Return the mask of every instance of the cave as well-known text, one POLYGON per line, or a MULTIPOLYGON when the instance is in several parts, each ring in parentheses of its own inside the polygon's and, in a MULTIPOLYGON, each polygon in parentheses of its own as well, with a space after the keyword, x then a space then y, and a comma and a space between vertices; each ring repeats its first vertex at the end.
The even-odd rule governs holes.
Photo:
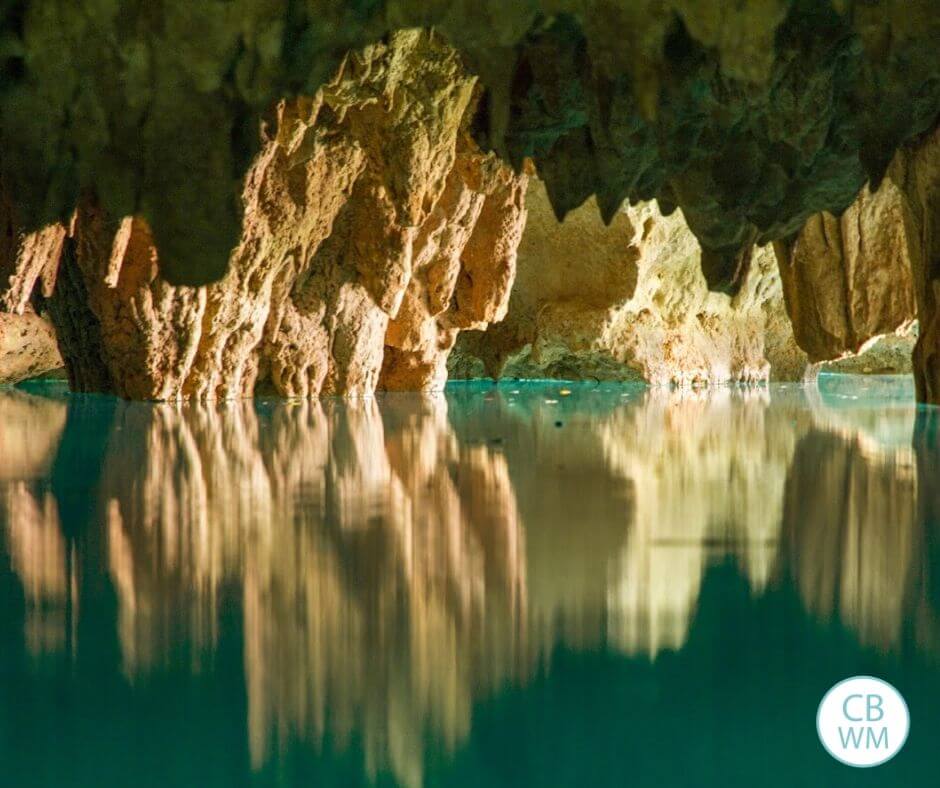
POLYGON ((600 784, 685 784, 653 736, 686 726, 738 731, 739 753, 716 733, 707 745, 677 744, 703 784, 854 783, 849 765, 878 766, 887 786, 930 780, 928 737, 940 732, 927 708, 940 696, 937 532, 940 380, 940 10, 935 0, 536 0, 466 3, 425 0, 9 0, 0 7, 0 549, 7 684, 18 700, 0 703, 0 730, 16 728, 17 707, 30 717, 0 754, 25 786, 40 751, 39 784, 69 784, 70 753, 88 751, 75 783, 128 784, 149 771, 164 784, 570 784, 591 773, 600 784), (880 680, 901 699, 907 725, 883 765, 834 753, 815 706, 837 679, 880 680), (92 727, 123 731, 110 742, 78 729, 76 709, 54 710, 60 688, 101 698, 92 727), (618 761, 615 745, 588 731, 634 703, 650 721, 609 724, 637 752, 618 761), (780 718, 764 720, 754 699, 762 667, 780 718), (816 718, 820 741, 791 732, 816 718), (179 760, 162 762, 161 747, 180 748, 179 760), (703 699, 682 705, 693 682, 703 699))

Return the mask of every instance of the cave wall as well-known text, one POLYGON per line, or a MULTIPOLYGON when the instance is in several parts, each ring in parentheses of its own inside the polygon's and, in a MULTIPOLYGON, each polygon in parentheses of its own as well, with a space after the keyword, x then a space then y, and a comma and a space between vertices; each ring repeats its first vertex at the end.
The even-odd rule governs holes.
POLYGON ((780 241, 775 244, 786 305, 799 344, 814 362, 836 359, 851 353, 858 353, 879 336, 907 328, 915 315, 912 262, 910 258, 910 223, 906 218, 905 198, 898 183, 903 180, 904 154, 899 153, 879 188, 873 192, 867 184, 850 207, 839 218, 827 212, 814 215, 791 241, 780 241))
POLYGON ((916 318, 917 332, 912 361, 918 401, 940 404, 940 367, 938 363, 938 311, 937 294, 940 290, 940 248, 936 228, 940 219, 940 126, 900 148, 878 188, 864 187, 851 207, 837 217, 825 212, 811 219, 795 237, 775 242, 787 308, 798 342, 813 361, 839 358, 868 348, 877 336, 895 330, 899 336, 912 336, 911 325, 916 318))
POLYGON ((902 151, 904 165, 897 177, 897 182, 901 184, 905 200, 905 237, 912 267, 916 302, 920 329, 917 344, 914 349, 913 362, 918 401, 940 404, 940 297, 940 127, 913 145, 902 151))

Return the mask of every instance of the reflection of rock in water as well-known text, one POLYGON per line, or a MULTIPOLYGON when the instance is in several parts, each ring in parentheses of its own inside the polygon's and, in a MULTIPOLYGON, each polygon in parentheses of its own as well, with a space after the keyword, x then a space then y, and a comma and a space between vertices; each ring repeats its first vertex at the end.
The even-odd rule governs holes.
POLYGON ((246 672, 252 757, 259 766, 277 745, 298 737, 320 743, 327 734, 342 745, 361 732, 372 772, 390 768, 405 783, 421 782, 423 732, 430 727, 451 747, 467 732, 473 693, 506 680, 515 667, 520 637, 517 624, 524 605, 521 533, 503 458, 479 447, 460 448, 447 428, 445 400, 411 398, 387 407, 388 427, 375 401, 284 404, 258 417, 249 403, 210 408, 124 405, 104 468, 102 490, 107 506, 111 568, 119 599, 120 635, 126 670, 132 676, 178 657, 173 644, 187 644, 197 665, 216 643, 220 586, 232 580, 243 586, 246 672), (135 444, 130 435, 147 441, 142 456, 124 456, 135 444))
MULTIPOLYGON (((225 603, 242 600, 249 737, 253 762, 260 767, 293 741, 363 744, 371 774, 391 770, 403 783, 421 783, 426 731, 451 748, 468 733, 473 703, 491 689, 523 679, 560 641, 575 647, 605 642, 626 654, 653 654, 685 644, 705 572, 714 564, 734 560, 758 595, 768 583, 794 583, 810 613, 825 621, 837 616, 871 646, 894 648, 906 614, 925 640, 938 640, 926 528, 937 512, 922 490, 917 513, 915 463, 928 476, 936 441, 923 441, 916 453, 896 436, 910 428, 911 407, 877 417, 819 397, 808 405, 799 389, 749 392, 732 389, 693 393, 547 395, 544 388, 454 392, 450 398, 390 395, 378 401, 223 404, 218 406, 118 404, 114 412, 84 529, 102 529, 106 570, 117 593, 117 624, 124 669, 131 680, 182 663, 200 671, 212 663, 225 603)), ((66 528, 58 522, 76 502, 45 481, 64 420, 60 409, 43 418, 34 445, 49 447, 4 465, 2 517, 11 564, 26 589, 28 638, 35 653, 60 649, 69 634, 64 610, 81 588, 67 559, 83 550, 73 512, 66 528)), ((62 447, 74 445, 73 416, 89 405, 72 403, 62 447)))
POLYGON ((636 516, 628 543, 620 553, 617 579, 609 591, 611 640, 628 653, 655 654, 662 648, 677 649, 684 644, 706 568, 730 558, 736 561, 756 592, 764 589, 777 548, 782 491, 796 432, 789 424, 796 413, 785 407, 768 408, 767 393, 725 389, 709 393, 651 392, 643 409, 622 412, 602 429, 609 464, 632 478, 636 492, 636 516))
POLYGON ((7 547, 13 568, 23 584, 26 602, 25 634, 27 647, 35 654, 58 650, 63 646, 66 632, 67 579, 66 548, 60 527, 55 500, 40 481, 49 471, 65 424, 66 406, 63 402, 33 396, 14 390, 5 390, 0 395, 0 522, 6 521, 7 547))
POLYGON ((65 402, 29 395, 13 389, 0 390, 0 484, 9 480, 40 478, 49 472, 65 422, 66 408, 65 402))
POLYGON ((0 499, 7 528, 7 545, 13 569, 23 583, 26 605, 25 632, 26 646, 32 654, 37 655, 62 650, 66 635, 67 586, 69 574, 66 561, 66 547, 60 528, 55 501, 51 494, 33 491, 25 480, 5 484, 0 499))
POLYGON ((888 451, 881 457, 869 455, 860 441, 814 431, 800 440, 787 481, 783 523, 785 551, 781 556, 782 565, 795 584, 807 608, 825 622, 837 617, 857 632, 861 642, 887 649, 898 643, 904 618, 905 582, 917 559, 915 477, 906 452, 888 451))
MULTIPOLYGON (((918 488, 911 439, 914 411, 909 401, 892 401, 859 407, 857 394, 844 394, 835 388, 827 399, 812 389, 808 394, 816 428, 801 438, 788 473, 783 505, 783 548, 779 557, 780 569, 797 588, 807 609, 822 621, 839 620, 855 632, 863 644, 893 651, 899 644, 908 608, 917 602, 908 596, 925 554, 927 521, 917 516, 918 488)), ((932 484, 920 491, 921 498, 931 495, 932 484)))
POLYGON ((705 569, 729 555, 739 562, 757 591, 765 586, 776 552, 784 483, 798 430, 808 428, 808 416, 787 403, 769 408, 768 392, 729 389, 694 392, 654 390, 628 401, 618 394, 587 394, 569 409, 563 396, 547 397, 524 388, 495 390, 490 399, 455 410, 456 429, 463 440, 503 434, 513 487, 526 529, 531 639, 545 654, 559 638, 573 646, 587 645, 605 636, 609 645, 628 653, 649 654, 683 645, 705 569))

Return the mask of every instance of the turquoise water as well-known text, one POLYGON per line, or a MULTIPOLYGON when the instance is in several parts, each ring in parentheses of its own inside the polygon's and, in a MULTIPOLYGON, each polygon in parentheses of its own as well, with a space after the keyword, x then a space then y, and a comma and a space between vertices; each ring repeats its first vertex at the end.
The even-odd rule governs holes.
POLYGON ((905 379, 822 375, 817 389, 797 386, 681 392, 554 382, 452 385, 442 396, 390 395, 363 401, 287 402, 268 400, 213 406, 133 404, 103 397, 69 396, 59 383, 0 390, 0 784, 13 786, 588 785, 647 786, 911 786, 936 784, 940 693, 940 458, 934 410, 914 408, 912 385, 905 379), (903 692, 911 712, 911 737, 895 760, 869 771, 843 767, 823 752, 815 732, 816 706, 834 682, 857 673, 881 676, 903 692))

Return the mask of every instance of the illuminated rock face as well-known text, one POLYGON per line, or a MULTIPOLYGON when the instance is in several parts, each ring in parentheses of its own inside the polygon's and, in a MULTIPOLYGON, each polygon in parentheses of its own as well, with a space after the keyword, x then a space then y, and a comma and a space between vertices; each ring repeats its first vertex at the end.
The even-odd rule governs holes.
POLYGON ((854 203, 838 219, 826 213, 810 219, 796 238, 776 243, 787 308, 799 343, 813 361, 842 357, 865 348, 877 336, 894 332, 900 336, 910 335, 909 326, 917 318, 918 335, 912 361, 918 400, 940 405, 940 334, 938 330, 938 293, 940 289, 940 242, 937 228, 940 221, 940 128, 924 135, 897 153, 877 191, 864 188, 854 203))
POLYGON ((34 377, 61 367, 62 361, 56 341, 54 328, 49 321, 30 310, 21 315, 0 312, 0 384, 16 382, 34 377))
POLYGON ((0 102, 0 178, 15 204, 17 220, 28 232, 69 216, 83 193, 94 192, 109 217, 142 216, 153 231, 165 280, 174 284, 198 284, 221 279, 243 234, 243 216, 253 208, 237 199, 259 147, 257 125, 283 97, 317 94, 349 53, 408 27, 432 28, 460 53, 487 88, 486 110, 475 130, 477 137, 516 164, 531 155, 561 216, 594 193, 605 216, 612 216, 624 200, 658 200, 666 212, 680 206, 704 250, 702 265, 710 286, 734 291, 744 283, 749 246, 791 236, 816 212, 846 208, 867 180, 879 183, 897 147, 931 126, 940 110, 940 85, 935 51, 940 15, 933 0, 857 2, 850 0, 767 0, 730 7, 722 0, 643 2, 568 0, 487 5, 403 0, 354 4, 327 2, 166 2, 158 16, 144 0, 88 8, 26 0, 0 21, 7 45, 0 102))
POLYGON ((911 229, 904 209, 902 159, 898 156, 879 189, 872 193, 867 185, 852 205, 838 218, 824 212, 812 217, 791 243, 780 242, 776 245, 786 304, 798 342, 813 362, 832 360, 861 350, 879 336, 907 329, 915 315, 914 296, 908 234, 911 229))
MULTIPOLYGON (((572 289, 530 282, 495 347, 465 352, 453 367, 553 371, 684 383, 796 376, 803 360, 782 318, 769 244, 775 242, 797 345, 813 363, 859 352, 874 338, 910 325, 915 301, 922 330, 916 361, 919 397, 937 402, 933 227, 937 214, 930 154, 914 153, 940 116, 939 11, 934 2, 768 0, 729 9, 721 0, 648 2, 564 0, 481 9, 477 3, 377 2, 354 6, 321 2, 165 3, 158 21, 145 1, 82 9, 26 0, 0 21, 6 52, 0 92, 0 179, 6 235, 0 242, 0 311, 20 315, 32 299, 51 314, 74 387, 143 399, 238 398, 264 382, 283 395, 366 394, 378 387, 434 389, 444 381, 446 356, 461 329, 481 328, 504 317, 524 215, 524 172, 533 166, 545 185, 540 212, 572 217, 571 243, 599 252, 599 258, 561 267, 572 289), (615 250, 583 212, 594 210, 621 227, 615 250), (924 247, 916 254, 897 251, 905 243, 924 247)), ((38 333, 5 379, 55 363, 38 333)), ((892 350, 875 367, 891 366, 892 350)))
MULTIPOLYGON (((112 217, 92 198, 81 202, 67 229, 55 226, 34 235, 52 239, 32 255, 58 276, 47 303, 60 340, 73 390, 111 392, 134 399, 220 399, 251 395, 260 379, 284 396, 373 393, 382 378, 390 388, 433 389, 444 385, 446 356, 461 328, 481 327, 503 315, 515 272, 515 251, 525 222, 524 177, 478 149, 466 130, 475 106, 474 84, 455 51, 430 34, 412 30, 347 57, 334 79, 311 98, 281 103, 262 148, 245 178, 243 233, 220 282, 200 288, 170 285, 161 275, 160 254, 147 221, 138 216, 112 217)), ((11 281, 10 300, 29 298, 38 264, 11 281)))
POLYGON ((872 209, 892 200, 898 189, 888 179, 873 198, 866 190, 840 221, 855 231, 845 267, 812 246, 822 222, 836 222, 827 215, 814 216, 799 235, 791 259, 778 261, 771 246, 753 248, 748 272, 735 296, 710 291, 701 269, 701 250, 680 212, 665 218, 653 202, 622 207, 609 226, 604 226, 592 199, 559 222, 552 213, 541 180, 531 179, 527 196, 528 222, 519 251, 518 274, 506 319, 481 333, 463 334, 449 362, 454 377, 549 377, 648 381, 654 384, 690 384, 802 379, 810 363, 841 361, 855 371, 907 372, 915 337, 910 329, 915 314, 910 266, 905 252, 903 216, 872 209), (880 244, 857 236, 857 228, 880 239, 880 244))
POLYGON ((701 270, 701 248, 679 212, 665 218, 653 202, 623 207, 606 228, 592 199, 560 222, 553 216, 542 181, 532 180, 527 197, 530 218, 519 252, 519 271, 506 320, 483 333, 463 336, 450 362, 454 376, 545 377, 642 380, 657 384, 752 382, 774 377, 797 378, 806 362, 794 341, 783 307, 774 254, 767 248, 755 249, 746 279, 736 297, 710 291, 701 270))
POLYGON ((0 199, 0 384, 17 382, 59 368, 62 364, 53 327, 48 320, 38 315, 30 302, 31 294, 39 281, 45 294, 51 293, 65 235, 64 229, 56 224, 46 230, 32 233, 20 233, 13 223, 10 205, 0 199))

